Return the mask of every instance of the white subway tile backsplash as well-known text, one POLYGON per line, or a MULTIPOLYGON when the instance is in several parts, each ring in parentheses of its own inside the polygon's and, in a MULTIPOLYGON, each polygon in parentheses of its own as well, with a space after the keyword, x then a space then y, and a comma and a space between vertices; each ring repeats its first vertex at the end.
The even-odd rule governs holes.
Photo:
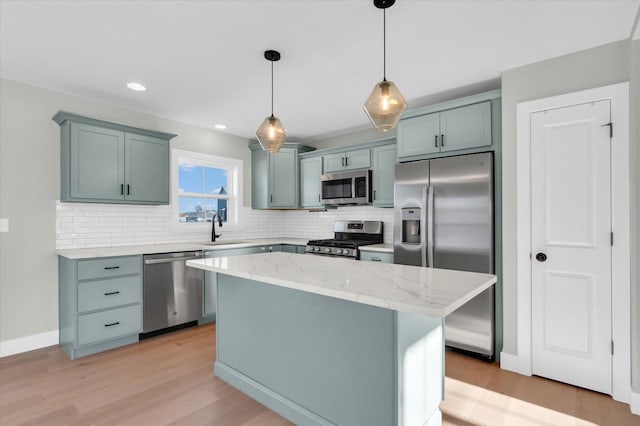
MULTIPOLYGON (((170 206, 138 206, 83 203, 62 203, 58 201, 56 205, 56 247, 65 249, 191 241, 209 241, 210 232, 178 232, 173 229, 172 210, 170 206)), ((367 220, 382 220, 384 224, 384 241, 388 243, 392 242, 393 210, 362 206, 353 206, 317 212, 301 210, 268 211, 243 208, 241 229, 227 231, 224 227, 220 230, 225 240, 284 237, 310 239, 329 238, 333 237, 333 221, 340 219, 367 220)))

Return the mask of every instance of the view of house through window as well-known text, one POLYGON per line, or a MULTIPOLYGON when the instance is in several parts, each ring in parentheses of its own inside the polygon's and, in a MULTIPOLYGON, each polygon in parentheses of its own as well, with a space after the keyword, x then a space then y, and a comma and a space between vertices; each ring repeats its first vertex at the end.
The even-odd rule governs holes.
POLYGON ((173 204, 178 223, 199 223, 204 224, 214 221, 218 221, 217 215, 222 222, 236 225, 238 220, 238 188, 237 188, 239 176, 241 172, 241 161, 237 160, 178 150, 174 150, 174 193, 173 204))
POLYGON ((227 169, 207 167, 181 162, 178 170, 179 182, 179 222, 210 222, 217 213, 223 222, 227 222, 228 208, 228 184, 227 169))

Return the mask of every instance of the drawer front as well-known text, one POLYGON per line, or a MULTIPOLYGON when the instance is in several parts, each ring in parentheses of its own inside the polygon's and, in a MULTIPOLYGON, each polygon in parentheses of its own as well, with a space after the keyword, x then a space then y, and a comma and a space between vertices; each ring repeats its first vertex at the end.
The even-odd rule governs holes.
POLYGON ((370 261, 386 263, 393 263, 394 260, 393 253, 376 252, 370 251, 369 252, 365 251, 361 251, 360 256, 360 260, 365 261, 370 261))
POLYGON ((102 309, 133 303, 139 303, 141 300, 141 275, 133 276, 96 281, 84 282, 78 284, 78 310, 80 313, 93 310, 102 309))
POLYGON ((78 339, 79 345, 83 345, 103 340, 119 337, 130 334, 141 332, 141 307, 139 304, 131 306, 104 311, 91 314, 80 315, 78 321, 78 339))
POLYGON ((78 280, 82 280, 104 278, 141 273, 142 264, 142 260, 141 256, 130 256, 126 257, 112 257, 88 260, 84 260, 78 261, 78 280))

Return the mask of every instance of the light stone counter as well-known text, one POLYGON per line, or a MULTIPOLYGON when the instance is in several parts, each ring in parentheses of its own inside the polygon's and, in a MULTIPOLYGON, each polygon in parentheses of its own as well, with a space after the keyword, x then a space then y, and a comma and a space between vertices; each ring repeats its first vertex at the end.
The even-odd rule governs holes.
POLYGON ((187 261, 188 266, 238 277, 312 293, 389 309, 437 318, 444 317, 496 282, 496 275, 402 265, 362 262, 339 258, 275 252, 262 254, 233 256, 187 261))
POLYGON ((308 239, 284 238, 271 238, 267 239, 250 239, 239 241, 226 241, 222 240, 216 243, 204 242, 182 242, 161 244, 124 246, 100 247, 77 249, 64 249, 56 250, 57 255, 70 259, 81 259, 122 256, 138 255, 162 253, 201 250, 220 250, 236 248, 242 248, 276 244, 306 245, 308 239))

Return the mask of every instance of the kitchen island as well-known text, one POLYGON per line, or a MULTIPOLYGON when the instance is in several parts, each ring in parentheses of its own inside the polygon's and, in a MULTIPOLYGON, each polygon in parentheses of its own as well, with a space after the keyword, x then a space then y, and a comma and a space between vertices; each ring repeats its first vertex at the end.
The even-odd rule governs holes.
POLYGON ((188 261, 186 265, 218 273, 216 375, 295 423, 303 425, 441 425, 439 404, 443 397, 444 365, 443 318, 495 282, 495 275, 388 264, 382 264, 283 252, 188 261))

